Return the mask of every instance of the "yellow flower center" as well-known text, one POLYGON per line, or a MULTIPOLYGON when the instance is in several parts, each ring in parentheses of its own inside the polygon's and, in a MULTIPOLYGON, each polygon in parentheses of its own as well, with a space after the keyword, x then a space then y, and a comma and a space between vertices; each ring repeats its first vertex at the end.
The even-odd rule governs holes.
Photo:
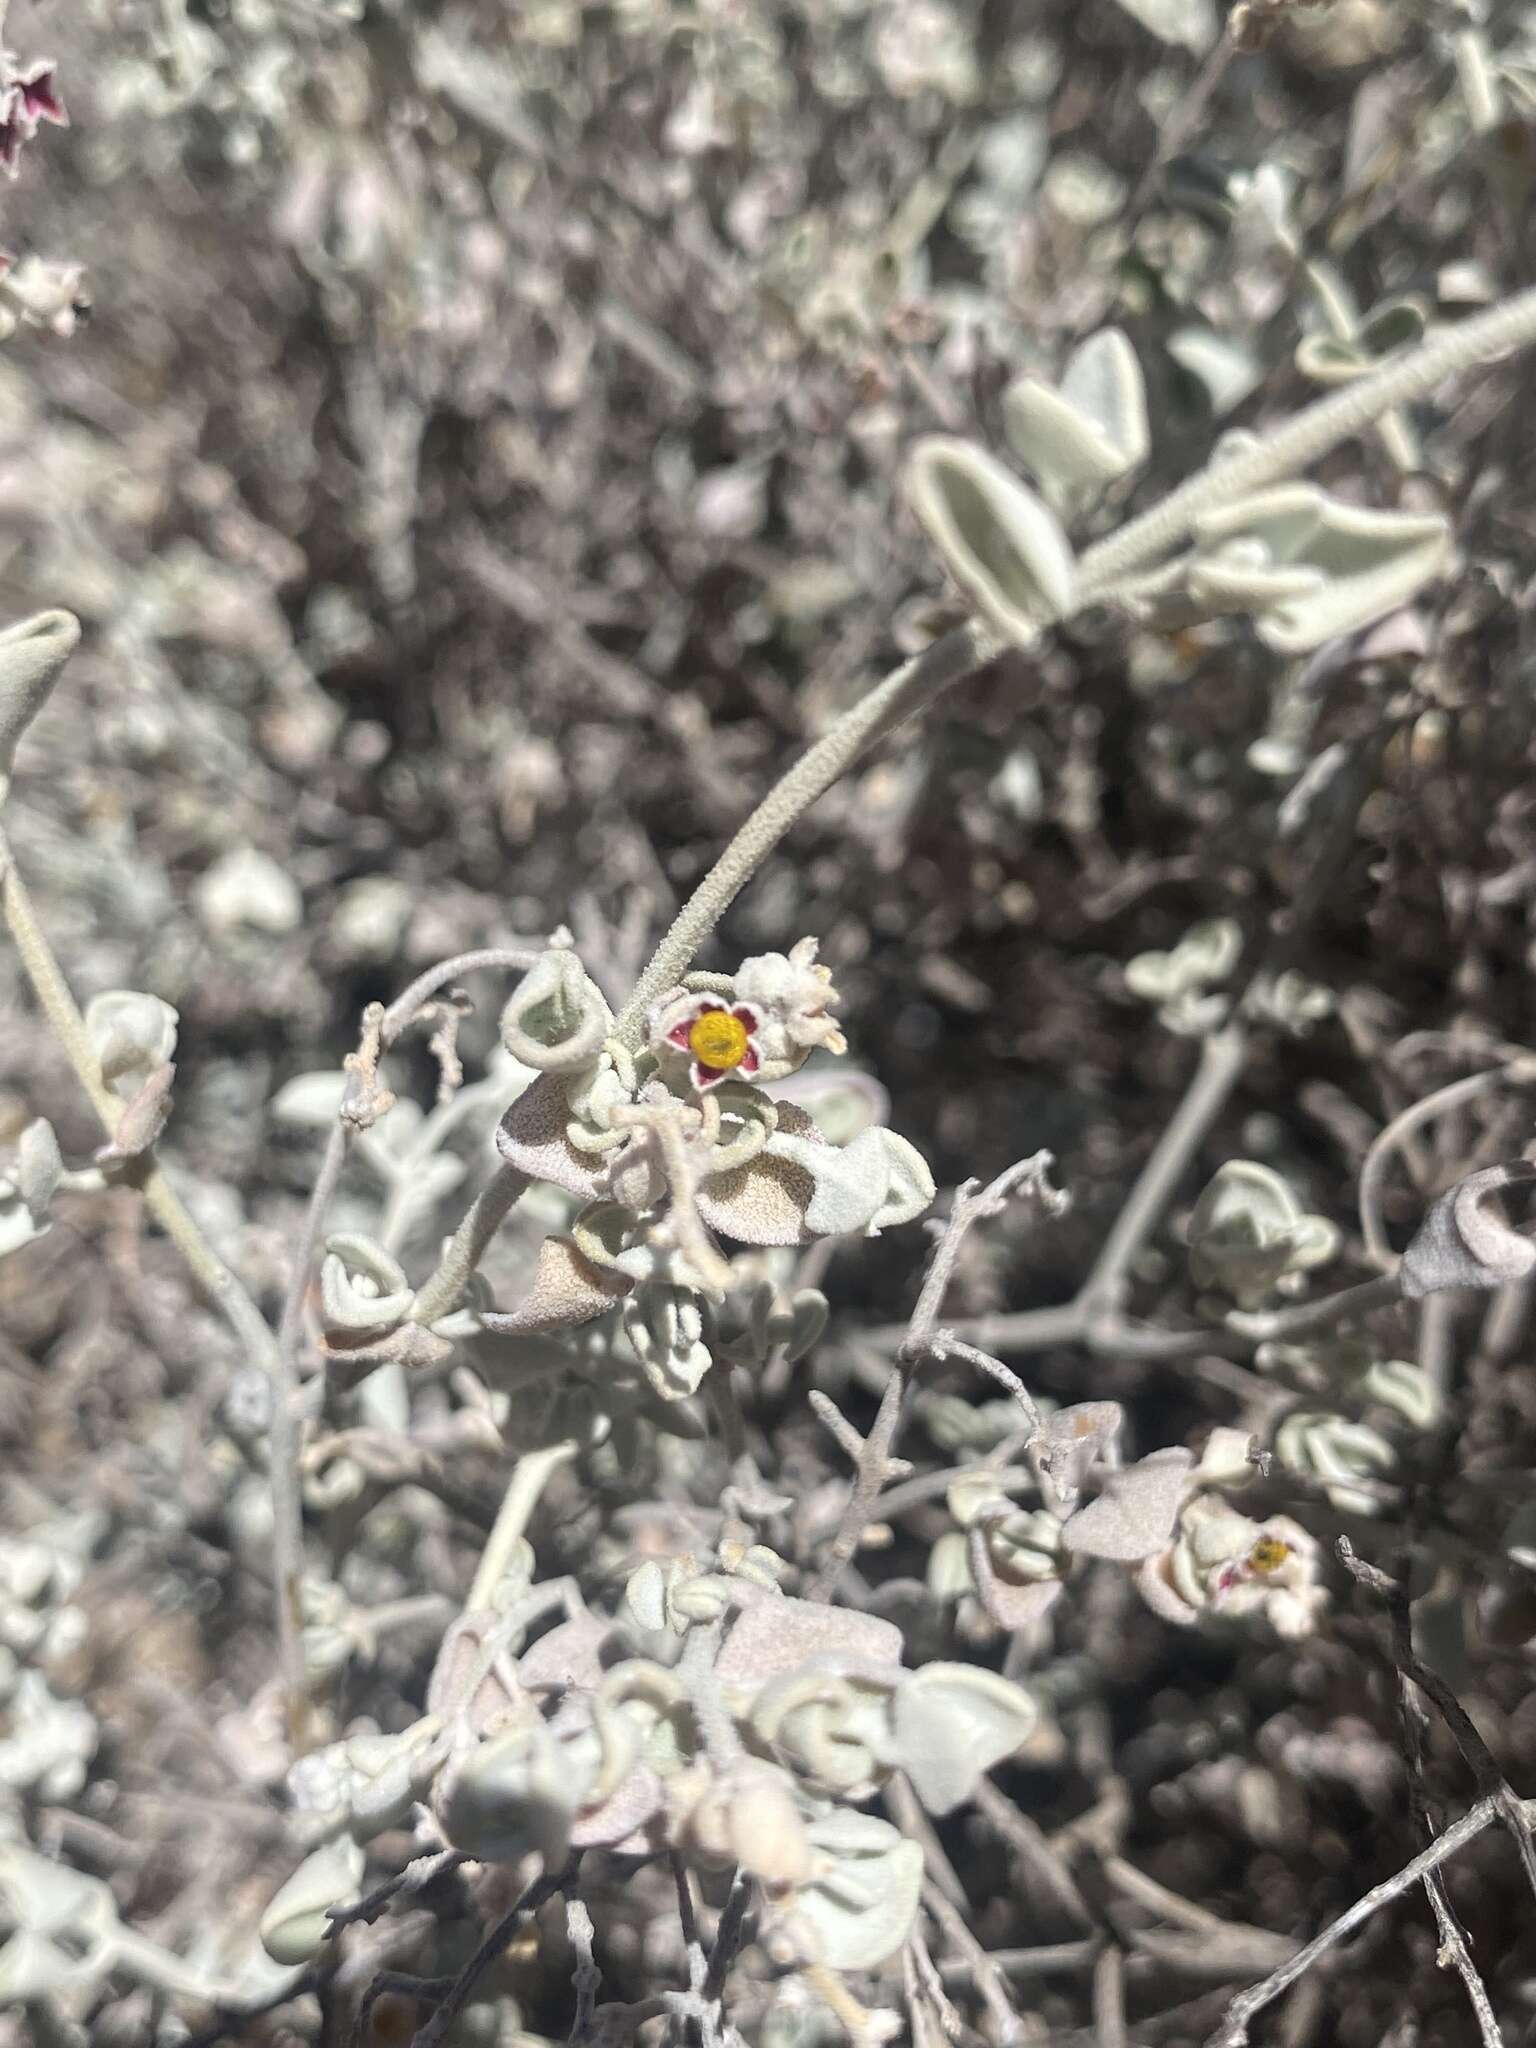
POLYGON ((688 1042, 691 1053, 701 1065, 716 1071, 723 1071, 739 1066, 749 1048, 748 1030, 740 1019, 725 1011, 710 1011, 701 1015, 689 1029, 688 1042))
POLYGON ((1266 1535, 1258 1540, 1249 1553, 1248 1562, 1252 1569, 1261 1574, 1271 1574, 1280 1568, 1291 1554, 1291 1545, 1276 1537, 1266 1535))

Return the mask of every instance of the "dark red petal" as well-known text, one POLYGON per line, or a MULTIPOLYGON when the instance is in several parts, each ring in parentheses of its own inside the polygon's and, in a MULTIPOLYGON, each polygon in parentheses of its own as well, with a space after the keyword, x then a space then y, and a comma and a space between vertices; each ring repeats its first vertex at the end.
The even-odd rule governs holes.
POLYGON ((696 1091, 703 1093, 718 1085, 727 1078, 730 1070, 708 1068, 696 1061, 692 1064, 691 1075, 692 1083, 696 1091))
POLYGON ((27 138, 19 118, 20 104, 18 91, 12 86, 0 98, 0 165, 11 178, 15 176, 23 144, 27 138))
POLYGON ((672 1027, 665 1035, 667 1043, 684 1050, 688 1049, 689 1036, 693 1019, 689 1018, 672 1027))
POLYGON ((732 1008, 731 1016, 743 1024, 751 1035, 760 1030, 762 1022, 761 1014, 753 1005, 742 1003, 732 1008))
POLYGON ((35 127, 41 119, 64 127, 68 125, 68 116, 55 86, 56 68, 45 60, 33 66, 30 75, 21 74, 16 83, 24 116, 35 127))
POLYGON ((751 1044, 738 1064, 736 1071, 744 1075, 751 1076, 757 1072, 761 1064, 761 1060, 757 1047, 751 1044))

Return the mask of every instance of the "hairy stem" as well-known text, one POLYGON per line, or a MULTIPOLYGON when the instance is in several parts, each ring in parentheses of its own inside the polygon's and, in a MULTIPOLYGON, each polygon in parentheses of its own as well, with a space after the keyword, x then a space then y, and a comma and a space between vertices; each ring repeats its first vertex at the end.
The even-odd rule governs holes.
POLYGON ((470 1280, 497 1229, 530 1184, 528 1177, 504 1161, 467 1211, 444 1252, 436 1270, 416 1296, 409 1320, 426 1326, 457 1307, 470 1280))
POLYGON ((1242 452, 1222 454, 1140 517, 1086 552, 1079 564, 1078 602, 1087 604, 1119 580, 1162 559, 1192 532, 1196 520, 1211 510, 1299 473, 1397 407, 1427 397, 1445 378, 1536 342, 1536 287, 1531 287, 1480 315, 1434 332, 1418 347, 1307 408, 1242 452))
POLYGON ((636 985, 615 1027, 616 1035, 631 1048, 640 1046, 650 1005, 678 981, 738 893, 801 815, 869 748, 893 728, 993 658, 1000 647, 983 625, 974 621, 951 632, 885 678, 842 717, 779 782, 739 830, 677 916, 636 985))

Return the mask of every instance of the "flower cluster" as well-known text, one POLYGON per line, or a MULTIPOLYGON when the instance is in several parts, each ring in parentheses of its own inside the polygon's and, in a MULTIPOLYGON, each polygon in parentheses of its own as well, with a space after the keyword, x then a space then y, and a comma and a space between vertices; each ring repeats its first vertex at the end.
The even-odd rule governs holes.
POLYGON ((960 1533, 939 1540, 930 1565, 930 1590, 974 1605, 968 1624, 1014 1631, 1040 1622, 1056 1602, 1077 1559, 1095 1558, 1134 1568, 1139 1591, 1155 1613, 1182 1626, 1210 1617, 1265 1620, 1283 1636, 1309 1634, 1329 1596, 1317 1580, 1317 1544, 1299 1525, 1281 1515, 1258 1523, 1232 1509, 1213 1483, 1244 1485, 1253 1475, 1247 1434, 1225 1428, 1214 1431, 1199 1461, 1181 1446, 1159 1450, 1126 1467, 1117 1463, 1123 1412, 1115 1402, 1093 1402, 1067 1407, 1048 1416, 1030 1452, 1039 1506, 1022 1510, 1013 1498, 1029 1483, 1003 1485, 985 1464, 960 1470, 948 1489, 948 1506, 960 1533))

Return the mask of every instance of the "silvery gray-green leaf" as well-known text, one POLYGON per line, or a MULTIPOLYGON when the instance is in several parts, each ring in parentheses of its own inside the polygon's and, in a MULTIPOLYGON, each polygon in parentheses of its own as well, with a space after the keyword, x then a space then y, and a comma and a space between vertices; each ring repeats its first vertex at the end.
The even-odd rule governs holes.
POLYGON ((1157 1552, 1169 1539, 1193 1463, 1192 1453, 1178 1445, 1153 1453, 1121 1471, 1107 1474, 1100 1495, 1076 1511, 1063 1525, 1063 1547, 1076 1554, 1134 1563, 1157 1552))
POLYGON ((1145 460, 1149 445, 1144 380, 1134 351, 1122 330, 1107 327, 1088 339, 1069 359, 1057 389, 1030 375, 1019 378, 1009 388, 1004 400, 1005 425, 1011 447, 1059 509, 1090 499, 1145 460))
POLYGON ((1071 548, 1057 520, 1040 498, 981 448, 954 437, 933 436, 919 441, 909 455, 906 478, 908 500, 962 593, 1004 638, 1027 650, 1047 626, 1072 610, 1076 571, 1071 548))
POLYGON ((18 742, 48 698, 61 670, 78 644, 81 628, 78 620, 66 610, 48 610, 0 630, 0 778, 10 775, 18 742))
POLYGON ((1196 557, 1186 576, 1191 596, 1215 610, 1251 610, 1261 639, 1281 652, 1302 652, 1368 624, 1406 602, 1449 565, 1451 550, 1450 527, 1440 515, 1379 511, 1342 502, 1309 484, 1290 484, 1202 515, 1195 523, 1196 557))
POLYGON ((1506 1189, 1527 1188, 1536 1180, 1536 1165, 1522 1159, 1469 1174, 1434 1203, 1402 1258, 1398 1273, 1403 1294, 1410 1300, 1451 1288, 1495 1288, 1522 1278, 1536 1267, 1536 1241, 1510 1225, 1501 1200, 1506 1189))
POLYGON ((1192 1277, 1202 1286, 1221 1286, 1245 1310, 1256 1309, 1287 1274, 1306 1271, 1333 1258, 1338 1250, 1341 1234, 1327 1219, 1305 1213, 1290 1186, 1274 1170, 1254 1161, 1228 1160, 1199 1196, 1188 1227, 1192 1277))
POLYGON ((902 1947, 915 1920, 924 1872, 923 1849, 877 1816, 839 1810, 813 1821, 807 1831, 816 1856, 817 1875, 795 1895, 794 1911, 811 1929, 818 1959, 832 1971, 874 1970, 902 1947))
POLYGON ((1040 1718, 1037 1704, 1023 1689, 996 1673, 969 1665, 935 1662, 910 1674, 895 1694, 893 1722, 894 1756, 928 1811, 943 1816, 970 1798, 981 1776, 1017 1751, 1033 1734, 1040 1718))
POLYGON ((318 1952, 329 1932, 328 1912, 355 1901, 366 1865, 366 1851, 344 1834, 314 1850, 275 1894, 262 1916, 259 1929, 262 1944, 274 1962, 292 1965, 306 1962, 318 1952))

